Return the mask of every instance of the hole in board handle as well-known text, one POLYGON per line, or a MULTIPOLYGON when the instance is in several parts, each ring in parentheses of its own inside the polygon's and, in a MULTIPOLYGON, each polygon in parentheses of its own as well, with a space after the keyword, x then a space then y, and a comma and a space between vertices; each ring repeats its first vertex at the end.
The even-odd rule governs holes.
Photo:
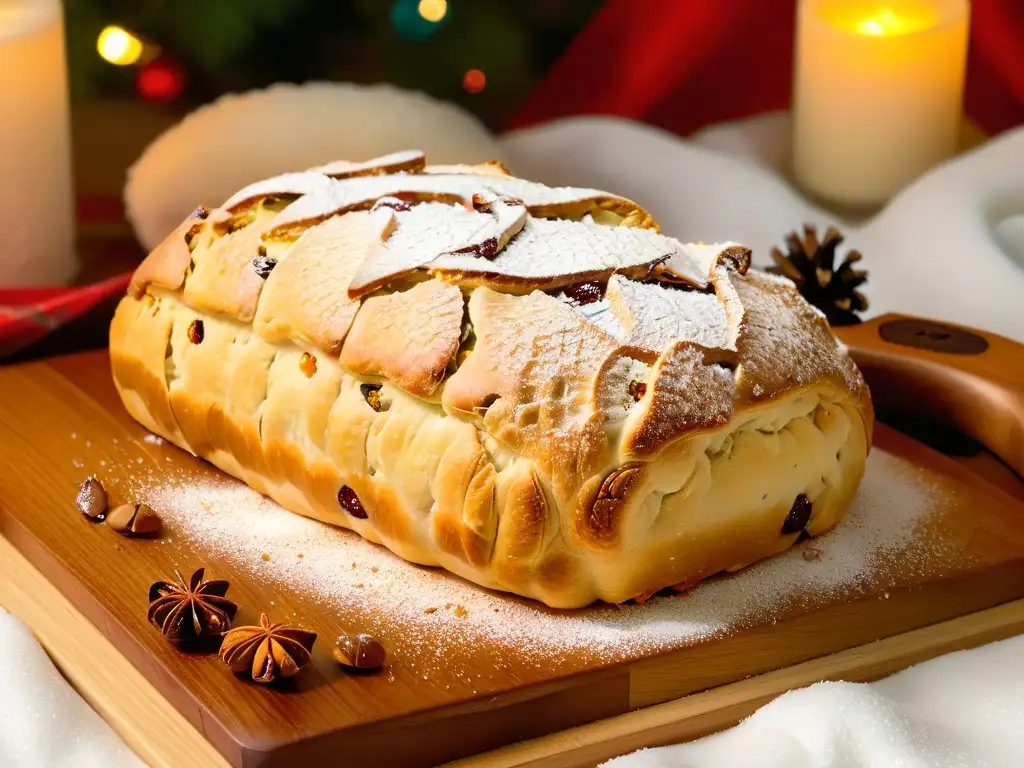
POLYGON ((894 344, 950 354, 967 355, 980 355, 989 348, 988 341, 980 335, 952 327, 928 321, 907 319, 890 321, 882 324, 879 328, 879 335, 884 341, 894 344))

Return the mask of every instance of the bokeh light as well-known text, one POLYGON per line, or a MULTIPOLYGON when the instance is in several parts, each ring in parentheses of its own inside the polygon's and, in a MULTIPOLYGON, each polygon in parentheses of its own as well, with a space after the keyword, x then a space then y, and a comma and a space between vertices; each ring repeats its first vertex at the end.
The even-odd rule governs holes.
POLYGON ((486 77, 484 72, 478 69, 470 69, 465 74, 463 78, 463 87, 468 93, 475 94, 480 92, 486 87, 486 77))
POLYGON ((400 37, 407 40, 424 40, 435 34, 447 21, 447 2, 444 2, 446 12, 434 22, 422 12, 426 3, 426 11, 437 10, 432 7, 436 0, 393 0, 390 11, 390 20, 393 28, 400 37))
POLYGON ((421 17, 429 22, 436 23, 441 21, 446 15, 448 8, 447 0, 419 0, 418 7, 418 12, 421 17))
POLYGON ((141 58, 144 47, 142 41, 123 28, 116 26, 107 26, 102 30, 97 39, 97 50, 100 56, 110 63, 120 66, 128 66, 134 64, 141 58))
POLYGON ((140 95, 146 100, 160 102, 171 102, 181 94, 185 85, 185 77, 181 67, 175 62, 162 58, 151 62, 141 69, 136 80, 136 87, 140 95))

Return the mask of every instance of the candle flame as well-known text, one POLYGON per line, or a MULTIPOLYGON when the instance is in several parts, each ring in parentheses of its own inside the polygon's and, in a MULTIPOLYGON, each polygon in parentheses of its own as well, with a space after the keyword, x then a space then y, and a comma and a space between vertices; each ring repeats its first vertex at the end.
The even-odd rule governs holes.
POLYGON ((852 28, 859 34, 869 36, 895 36, 912 33, 928 27, 934 20, 929 18, 924 14, 908 14, 898 12, 889 6, 880 6, 868 15, 856 19, 852 28))
POLYGON ((142 41, 123 28, 116 26, 108 26, 101 31, 97 41, 97 50, 100 56, 110 63, 120 66, 127 66, 138 62, 142 55, 144 47, 142 41))
POLYGON ((882 7, 873 16, 859 21, 856 30, 862 34, 878 36, 888 34, 898 34, 903 26, 901 18, 890 7, 882 7))

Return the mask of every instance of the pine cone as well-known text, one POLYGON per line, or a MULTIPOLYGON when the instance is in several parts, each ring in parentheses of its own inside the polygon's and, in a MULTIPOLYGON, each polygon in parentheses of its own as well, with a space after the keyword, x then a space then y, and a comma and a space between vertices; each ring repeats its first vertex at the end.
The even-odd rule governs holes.
POLYGON ((862 254, 855 250, 849 251, 839 267, 835 268, 836 251, 844 239, 837 229, 830 227, 826 230, 823 240, 819 243, 816 228, 805 224, 803 239, 795 231, 785 237, 789 253, 785 254, 778 248, 772 248, 771 257, 777 266, 768 268, 769 272, 787 277, 795 283, 806 300, 825 314, 832 326, 852 325, 862 322, 856 313, 865 311, 869 305, 866 297, 855 289, 867 282, 867 271, 853 269, 853 265, 862 258, 862 254))

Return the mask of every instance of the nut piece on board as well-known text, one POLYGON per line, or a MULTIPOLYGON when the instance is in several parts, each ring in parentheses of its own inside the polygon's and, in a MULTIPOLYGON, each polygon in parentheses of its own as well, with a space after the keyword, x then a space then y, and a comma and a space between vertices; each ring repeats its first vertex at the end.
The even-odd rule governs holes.
POLYGON ((144 503, 131 504, 121 505, 111 510, 107 516, 106 521, 109 526, 121 535, 132 537, 150 537, 158 535, 162 528, 162 520, 151 507, 144 503))
POLYGON ((81 485, 76 498, 76 507, 83 515, 100 523, 104 518, 107 509, 108 499, 107 494, 103 486, 95 476, 90 476, 81 485))

